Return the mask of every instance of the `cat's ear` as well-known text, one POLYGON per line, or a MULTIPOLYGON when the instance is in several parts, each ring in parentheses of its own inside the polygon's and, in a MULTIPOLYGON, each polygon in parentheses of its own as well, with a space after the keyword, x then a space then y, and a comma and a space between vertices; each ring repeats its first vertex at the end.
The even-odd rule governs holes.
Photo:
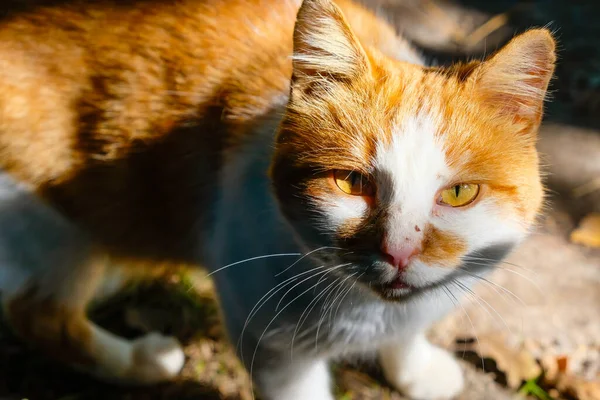
POLYGON ((341 10, 331 0, 304 0, 298 14, 293 37, 294 41, 293 64, 293 79, 296 83, 303 81, 313 82, 351 79, 369 70, 369 61, 362 46, 349 25, 341 10))
POLYGON ((477 90, 483 101, 506 116, 512 116, 517 120, 533 124, 539 124, 543 111, 543 105, 548 85, 554 71, 556 57, 554 40, 548 29, 534 29, 520 35, 515 38, 488 60, 481 65, 477 75, 477 90))

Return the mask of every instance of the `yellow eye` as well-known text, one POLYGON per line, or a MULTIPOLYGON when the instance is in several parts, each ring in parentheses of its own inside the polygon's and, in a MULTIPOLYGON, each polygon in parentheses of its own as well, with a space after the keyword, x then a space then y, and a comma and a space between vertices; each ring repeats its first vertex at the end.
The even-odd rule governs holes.
POLYGON ((461 207, 469 204, 475 200, 479 193, 480 189, 480 185, 474 184, 459 184, 452 187, 446 189, 441 192, 440 199, 437 201, 441 204, 446 205, 453 207, 461 207))
POLYGON ((355 171, 343 170, 335 170, 333 173, 333 177, 338 188, 347 194, 357 196, 373 196, 375 191, 372 183, 363 175, 355 171))

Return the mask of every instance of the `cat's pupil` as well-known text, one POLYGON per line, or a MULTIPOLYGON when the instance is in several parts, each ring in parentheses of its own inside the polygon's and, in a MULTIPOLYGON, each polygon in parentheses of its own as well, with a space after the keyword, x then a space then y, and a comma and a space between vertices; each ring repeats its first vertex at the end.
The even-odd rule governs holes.
POLYGON ((362 175, 355 172, 352 172, 352 186, 356 188, 358 188, 358 192, 359 194, 363 194, 363 188, 365 180, 363 176, 362 175))
POLYGON ((351 188, 356 188, 359 183, 360 176, 356 173, 357 172, 352 171, 350 172, 349 172, 346 178, 346 179, 350 184, 351 188))
POLYGON ((454 188, 455 193, 455 197, 459 198, 457 197, 459 197, 460 189, 460 185, 456 185, 454 188))

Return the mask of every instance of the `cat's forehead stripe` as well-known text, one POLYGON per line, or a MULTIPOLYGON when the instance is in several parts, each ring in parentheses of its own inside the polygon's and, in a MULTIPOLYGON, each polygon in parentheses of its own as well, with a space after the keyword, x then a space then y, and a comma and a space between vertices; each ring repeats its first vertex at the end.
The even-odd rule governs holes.
POLYGON ((434 113, 422 112, 399 121, 392 130, 390 141, 379 142, 376 154, 375 165, 376 170, 389 176, 386 180, 392 187, 383 187, 382 196, 391 202, 402 202, 406 206, 423 204, 424 200, 428 205, 431 201, 432 193, 436 192, 440 184, 449 174, 444 147, 444 137, 438 134, 439 130, 438 118, 434 113))

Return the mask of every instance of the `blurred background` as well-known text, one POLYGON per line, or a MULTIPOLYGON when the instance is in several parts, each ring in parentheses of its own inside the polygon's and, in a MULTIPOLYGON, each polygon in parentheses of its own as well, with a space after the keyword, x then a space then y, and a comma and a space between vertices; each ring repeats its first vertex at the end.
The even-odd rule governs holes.
MULTIPOLYGON (((490 283, 480 285, 455 313, 438 324, 431 332, 432 340, 452 350, 463 362, 467 378, 467 387, 460 400, 551 399, 600 400, 600 1, 448 0, 359 0, 386 18, 427 55, 431 63, 446 64, 458 59, 481 58, 497 49, 515 34, 534 26, 549 26, 559 40, 559 60, 539 144, 549 189, 548 204, 537 231, 507 261, 507 267, 495 273, 490 283)), ((156 329, 179 336, 186 344, 187 363, 180 381, 153 388, 129 389, 106 385, 63 368, 18 343, 5 328, 0 331, 0 400, 150 399, 251 399, 248 379, 223 336, 211 283, 202 271, 177 273, 162 284, 135 287, 94 310, 94 318, 107 327, 124 335, 133 336, 156 329)), ((388 388, 375 365, 366 360, 349 365, 335 365, 336 389, 339 399, 404 399, 388 388)), ((0 18, 43 4, 67 2, 71 0, 2 0, 0 18)))

